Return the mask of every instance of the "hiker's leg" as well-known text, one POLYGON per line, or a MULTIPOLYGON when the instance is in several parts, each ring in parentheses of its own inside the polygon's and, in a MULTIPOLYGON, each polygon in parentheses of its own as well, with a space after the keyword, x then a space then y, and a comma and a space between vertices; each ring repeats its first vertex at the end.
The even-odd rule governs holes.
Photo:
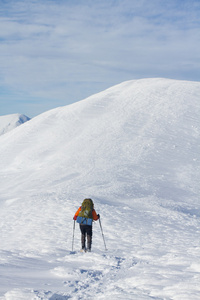
POLYGON ((87 250, 90 251, 91 251, 92 239, 92 226, 89 226, 88 224, 86 231, 87 229, 87 250))
POLYGON ((80 225, 81 235, 81 241, 82 249, 85 249, 85 245, 86 235, 85 225, 80 225))

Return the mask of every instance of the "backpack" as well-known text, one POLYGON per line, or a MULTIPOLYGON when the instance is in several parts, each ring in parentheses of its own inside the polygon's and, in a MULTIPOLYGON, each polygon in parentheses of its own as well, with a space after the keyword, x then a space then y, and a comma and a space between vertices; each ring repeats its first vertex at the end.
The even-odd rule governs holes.
POLYGON ((79 214, 77 218, 77 222, 81 224, 93 225, 92 224, 93 218, 92 213, 94 206, 92 199, 87 198, 86 200, 85 198, 81 206, 81 212, 80 210, 79 214))
POLYGON ((88 198, 89 199, 84 199, 84 201, 83 201, 81 206, 81 210, 79 214, 79 216, 86 218, 92 218, 90 219, 94 218, 92 216, 92 212, 94 205, 92 200, 88 198))

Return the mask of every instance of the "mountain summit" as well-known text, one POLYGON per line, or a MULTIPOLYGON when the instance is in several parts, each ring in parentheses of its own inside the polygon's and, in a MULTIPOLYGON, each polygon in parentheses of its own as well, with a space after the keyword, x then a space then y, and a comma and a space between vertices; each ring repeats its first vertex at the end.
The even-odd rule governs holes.
POLYGON ((64 185, 70 193, 75 194, 80 191, 93 195, 114 193, 118 197, 146 196, 154 193, 160 197, 177 197, 177 193, 181 193, 185 197, 197 191, 199 171, 199 162, 200 103, 199 99, 200 89, 200 83, 162 79, 144 79, 125 82, 79 102, 65 107, 61 107, 46 112, 34 118, 13 134, 7 135, 1 144, 0 153, 4 158, 1 162, 1 169, 10 169, 23 172, 24 176, 34 178, 34 183, 42 176, 43 185, 51 186, 64 185))

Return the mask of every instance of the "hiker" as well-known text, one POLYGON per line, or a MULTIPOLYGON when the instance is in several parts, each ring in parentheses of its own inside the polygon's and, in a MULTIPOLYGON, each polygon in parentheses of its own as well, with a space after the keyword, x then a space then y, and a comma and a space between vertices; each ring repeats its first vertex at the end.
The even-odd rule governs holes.
POLYGON ((82 247, 81 252, 87 251, 89 252, 91 251, 92 237, 92 224, 93 220, 97 221, 100 217, 100 215, 96 213, 92 199, 88 199, 84 199, 84 200, 82 204, 79 208, 75 214, 73 219, 77 221, 80 225, 81 235, 81 241, 82 247), (87 249, 85 243, 86 241, 86 234, 87 236, 87 249))

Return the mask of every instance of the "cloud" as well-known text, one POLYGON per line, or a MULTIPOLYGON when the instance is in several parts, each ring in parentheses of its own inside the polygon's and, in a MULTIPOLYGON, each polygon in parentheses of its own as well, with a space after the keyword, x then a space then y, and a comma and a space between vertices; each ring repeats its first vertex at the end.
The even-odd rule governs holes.
POLYGON ((190 80, 197 80, 200 57, 199 51, 200 45, 199 31, 200 27, 199 17, 200 9, 199 1, 182 0, 166 1, 157 0, 151 1, 146 0, 140 1, 132 0, 72 1, 27 1, 1 1, 0 12, 0 62, 1 66, 0 75, 0 85, 5 88, 12 89, 13 93, 24 92, 27 98, 44 99, 52 101, 52 107, 69 103, 83 98, 110 86, 129 79, 145 77, 167 77, 190 80))

